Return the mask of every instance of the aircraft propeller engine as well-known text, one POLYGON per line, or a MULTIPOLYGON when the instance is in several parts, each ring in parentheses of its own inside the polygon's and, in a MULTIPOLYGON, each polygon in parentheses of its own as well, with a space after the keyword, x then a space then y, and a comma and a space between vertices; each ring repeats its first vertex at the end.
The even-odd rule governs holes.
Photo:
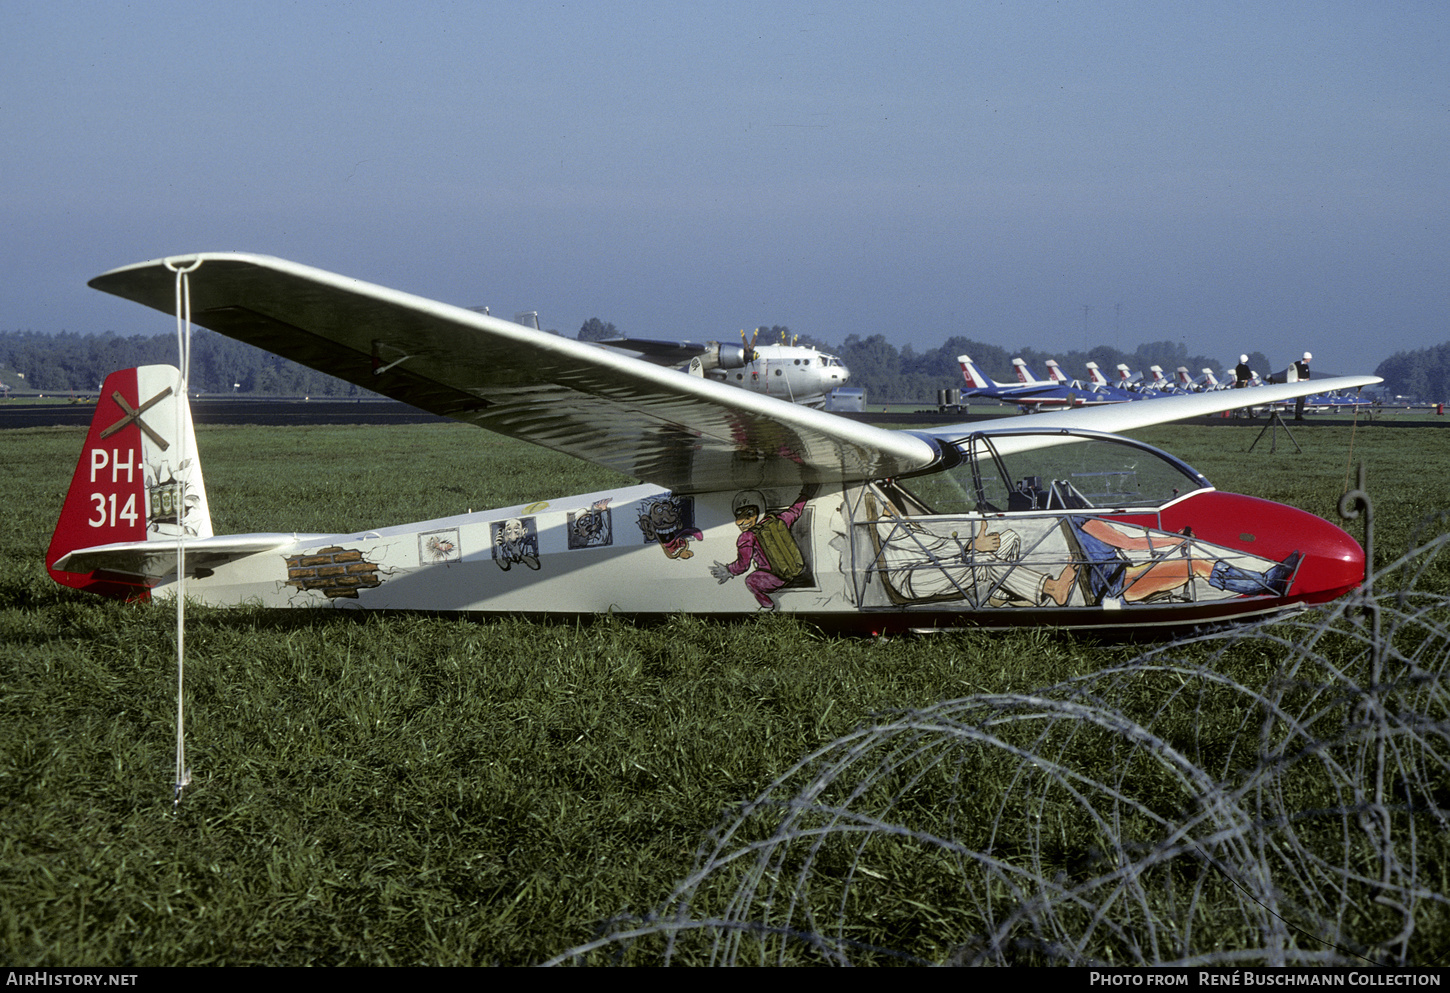
POLYGON ((740 332, 742 343, 744 347, 745 361, 743 364, 749 364, 755 362, 758 356, 755 350, 755 343, 759 333, 760 328, 757 328, 748 341, 746 339, 743 328, 740 332))
POLYGON ((726 369, 742 368, 755 359, 753 349, 711 341, 706 343, 706 348, 701 357, 703 369, 721 368, 726 369))

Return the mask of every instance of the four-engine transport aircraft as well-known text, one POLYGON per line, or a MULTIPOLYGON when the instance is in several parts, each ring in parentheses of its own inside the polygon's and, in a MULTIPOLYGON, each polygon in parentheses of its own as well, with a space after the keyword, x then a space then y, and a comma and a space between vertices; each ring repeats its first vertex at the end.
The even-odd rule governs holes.
MULTIPOLYGON (((271 257, 218 252, 151 261, 107 272, 90 285, 172 314, 179 293, 175 266, 188 266, 193 322, 426 409, 618 470, 641 483, 573 497, 546 493, 518 506, 354 533, 214 535, 182 382, 169 365, 123 370, 108 377, 46 560, 60 583, 120 598, 188 597, 209 604, 558 615, 791 612, 833 629, 876 631, 1032 624, 1145 632, 1272 613, 1337 598, 1363 581, 1364 551, 1346 532, 1314 515, 1264 500, 1216 491, 1203 476, 1173 456, 1110 432, 1220 411, 1243 402, 1232 391, 1042 414, 1034 418, 906 432, 888 430, 754 393, 456 307, 271 257)), ((1312 389, 1352 388, 1380 381, 1362 376, 1314 381, 1312 389)), ((1294 397, 1307 383, 1261 388, 1261 401, 1294 397)))

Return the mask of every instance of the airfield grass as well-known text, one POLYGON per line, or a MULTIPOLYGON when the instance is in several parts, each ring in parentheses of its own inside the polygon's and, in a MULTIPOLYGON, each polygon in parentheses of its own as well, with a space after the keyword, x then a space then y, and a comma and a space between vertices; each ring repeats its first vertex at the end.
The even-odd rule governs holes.
MULTIPOLYGON (((187 609, 186 750, 195 780, 172 807, 176 689, 172 607, 124 606, 51 584, 41 559, 84 438, 82 428, 5 431, 7 510, 0 527, 0 959, 9 965, 386 964, 533 964, 594 937, 611 917, 655 908, 690 871, 712 828, 804 756, 882 714, 978 693, 1026 692, 1129 659, 1137 650, 1035 630, 891 639, 839 638, 778 615, 731 626, 684 615, 649 627, 605 617, 586 625, 328 612, 187 609)), ((606 488, 623 480, 572 460, 458 425, 203 428, 198 431, 216 532, 352 530, 606 488)), ((1304 450, 1245 453, 1255 430, 1163 427, 1139 435, 1187 459, 1223 488, 1281 500, 1332 518, 1350 466, 1365 461, 1375 505, 1377 559, 1394 559, 1424 516, 1446 507, 1450 432, 1313 426, 1295 433, 1304 450)), ((952 915, 958 899, 950 868, 928 858, 904 861, 849 927, 863 942, 944 957, 973 927, 952 915)), ((1272 679, 1272 662, 1246 652, 1236 680, 1272 679)), ((1013 769, 983 767, 977 790, 1005 789, 1013 769)), ((1450 925, 1424 920, 1416 939, 1450 946, 1450 925)), ((1225 920, 1222 948, 1257 939, 1225 920)), ((1084 855, 1068 840, 1057 856, 1069 870, 1084 855)), ((1234 731, 1230 724, 1184 731, 1205 740, 1234 731)))

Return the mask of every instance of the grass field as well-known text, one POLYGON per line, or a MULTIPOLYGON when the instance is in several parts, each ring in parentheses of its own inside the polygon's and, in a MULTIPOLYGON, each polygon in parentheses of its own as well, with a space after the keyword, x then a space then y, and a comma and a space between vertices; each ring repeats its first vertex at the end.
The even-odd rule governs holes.
MULTIPOLYGON (((191 609, 187 620, 187 754, 196 779, 172 809, 176 680, 171 609, 122 606, 52 585, 41 560, 85 432, 81 429, 6 431, 8 512, 0 525, 0 810, 0 959, 15 965, 320 964, 531 964, 597 938, 612 919, 658 908, 711 850, 712 833, 809 754, 907 708, 940 717, 942 700, 1023 695, 1080 677, 1102 698, 1106 675, 1139 652, 1041 631, 876 640, 836 638, 778 616, 729 627, 686 617, 643 628, 605 617, 586 627, 443 618, 191 609)), ((598 489, 619 481, 598 469, 458 425, 376 428, 203 428, 198 431, 216 531, 347 531, 598 489)), ((1425 519, 1449 506, 1450 432, 1318 425, 1295 432, 1305 451, 1244 452, 1258 430, 1164 426, 1138 435, 1187 459, 1222 488, 1277 499, 1331 518, 1356 465, 1366 464, 1379 564, 1397 558, 1425 519)), ((931 848, 889 849, 876 838, 782 855, 774 885, 809 866, 816 928, 929 961, 953 960, 982 939, 981 904, 963 902, 963 860, 931 848)), ((860 788, 979 845, 994 836, 1002 859, 1034 863, 1048 879, 1096 872, 1103 829, 1056 779, 1014 809, 1026 766, 1000 751, 915 768, 904 758, 860 788), (1054 829, 1015 854, 999 841, 1015 816, 1054 829)), ((1182 650, 1224 676, 1238 703, 1149 692, 1144 682, 1112 683, 1115 700, 1219 781, 1233 780, 1252 705, 1284 680, 1286 648, 1306 639, 1286 625, 1280 639, 1182 650)), ((1263 938, 1224 880, 1163 861, 1161 886, 1087 944, 1096 961, 1186 958, 1185 948, 1258 949, 1263 938), (1172 934, 1146 954, 1142 934, 1172 934), (1197 935, 1173 901, 1184 892, 1197 935)), ((1059 745, 1135 805, 1123 828, 1148 839, 1185 801, 1184 775, 1124 758, 1114 725, 1090 722, 1059 745)), ((1306 954, 1380 955, 1402 920, 1385 910, 1314 911, 1340 928, 1333 936, 1296 936, 1306 954)), ((1448 834, 1423 802, 1400 821, 1416 831, 1413 852, 1397 854, 1427 894, 1445 894, 1450 861, 1448 834)), ((1450 914, 1439 896, 1414 903, 1412 937, 1395 946, 1406 961, 1429 964, 1450 949, 1450 914)), ((1276 777, 1272 794, 1307 810, 1337 803, 1334 775, 1276 777)), ((1412 777, 1436 798, 1450 797, 1438 688, 1427 706, 1438 748, 1412 777)), ((1303 825, 1295 843, 1340 845, 1344 830, 1303 825)), ((1421 591, 1450 593, 1450 575, 1439 561, 1418 579, 1421 591)), ((1315 723, 1349 723, 1349 704, 1314 705, 1315 723)), ((808 942, 787 942, 786 962, 831 960, 808 942)), ((1376 862, 1355 842, 1344 855, 1367 880, 1376 862)), ((658 945, 628 945, 625 962, 660 961, 658 945)), ((714 950, 682 947, 674 961, 708 961, 714 950)), ((1019 749, 1046 749, 1042 732, 1027 730, 1019 749)), ((1029 941, 1020 961, 1054 960, 1029 941)), ((766 837, 773 828, 741 824, 739 837, 766 837)))

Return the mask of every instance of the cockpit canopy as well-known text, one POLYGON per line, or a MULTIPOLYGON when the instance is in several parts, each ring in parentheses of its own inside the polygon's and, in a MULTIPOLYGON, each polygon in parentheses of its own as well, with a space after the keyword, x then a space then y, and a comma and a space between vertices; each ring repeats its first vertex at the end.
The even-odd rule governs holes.
POLYGON ((996 513, 1088 509, 1104 512, 1159 508, 1192 491, 1211 487, 1201 473, 1166 452, 1121 436, 1082 431, 1021 429, 1007 432, 977 433, 945 446, 948 464, 940 470, 900 481, 901 488, 922 504, 922 509, 932 514, 996 513))

